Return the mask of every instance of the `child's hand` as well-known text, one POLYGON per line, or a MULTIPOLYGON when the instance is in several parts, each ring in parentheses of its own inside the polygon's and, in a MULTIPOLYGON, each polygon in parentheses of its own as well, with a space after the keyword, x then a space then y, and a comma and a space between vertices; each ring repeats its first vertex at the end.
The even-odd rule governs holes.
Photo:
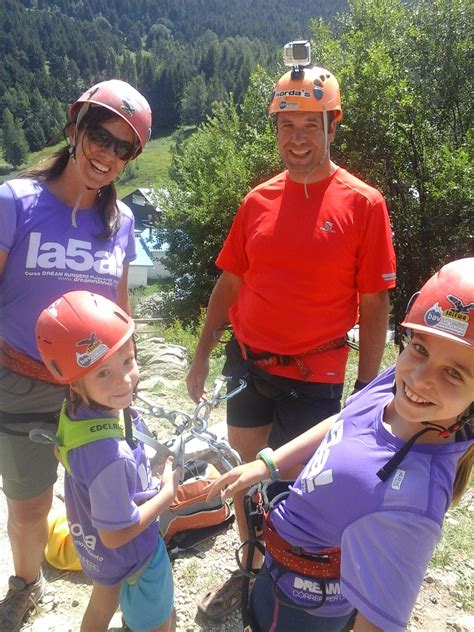
POLYGON ((178 486, 180 477, 182 473, 180 465, 173 470, 173 464, 174 460, 173 457, 168 457, 165 464, 164 470, 162 476, 162 486, 161 491, 165 491, 170 493, 171 497, 171 501, 174 500, 178 486))

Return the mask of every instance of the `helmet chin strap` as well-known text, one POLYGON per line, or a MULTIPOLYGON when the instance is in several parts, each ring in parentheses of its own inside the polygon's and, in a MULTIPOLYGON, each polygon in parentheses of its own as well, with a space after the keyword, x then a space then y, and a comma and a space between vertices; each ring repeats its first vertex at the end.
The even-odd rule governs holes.
POLYGON ((77 174, 83 185, 72 210, 71 217, 71 223, 74 228, 77 228, 77 211, 79 208, 85 191, 90 191, 95 189, 86 185, 77 164, 76 155, 78 132, 79 125, 85 115, 89 109, 90 104, 86 102, 82 106, 79 111, 75 123, 73 139, 69 148, 69 154, 77 174))
MULTIPOLYGON (((440 438, 448 439, 451 435, 456 433, 465 427, 468 429, 474 413, 474 404, 471 404, 468 410, 461 414, 455 422, 448 427, 443 426, 430 421, 424 421, 420 423, 425 427, 414 434, 394 455, 376 474, 381 481, 385 482, 400 464, 418 439, 427 432, 437 432, 440 438)), ((394 383, 393 391, 394 395, 396 391, 396 386, 394 383)))
POLYGON ((328 136, 328 116, 326 111, 323 111, 322 114, 323 122, 324 144, 325 148, 325 152, 322 158, 318 164, 320 165, 324 163, 327 157, 329 149, 328 136))

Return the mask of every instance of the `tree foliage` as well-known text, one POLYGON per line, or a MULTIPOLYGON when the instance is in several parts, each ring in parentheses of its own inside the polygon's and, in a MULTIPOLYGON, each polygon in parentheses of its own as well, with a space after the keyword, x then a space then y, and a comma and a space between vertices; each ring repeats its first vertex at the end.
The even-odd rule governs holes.
POLYGON ((28 153, 28 145, 26 141, 24 132, 18 122, 14 120, 14 117, 8 108, 6 108, 3 113, 2 122, 3 151, 4 159, 15 167, 17 167, 23 163, 28 153))
MULTIPOLYGON (((382 191, 388 202, 398 260, 398 288, 393 295, 395 321, 400 323, 408 297, 437 269, 448 260, 473 254, 474 221, 470 204, 472 199, 472 135, 468 132, 472 124, 472 75, 469 61, 472 56, 472 11, 467 0, 422 0, 416 5, 407 5, 399 0, 353 0, 349 13, 340 16, 335 27, 322 20, 314 20, 312 41, 313 61, 331 69, 340 80, 343 98, 344 118, 338 130, 332 152, 337 162, 382 191)), ((273 134, 266 110, 272 83, 267 73, 260 69, 253 79, 240 111, 231 102, 214 110, 213 115, 177 153, 174 163, 175 186, 165 201, 169 228, 174 230, 169 257, 171 269, 178 279, 178 292, 172 309, 181 316, 196 318, 199 306, 206 304, 216 272, 213 262, 243 196, 255 184, 280 169, 273 134)))
POLYGON ((295 0, 290 5, 282 0, 181 0, 79 0, 1 0, 0 9, 0 113, 7 107, 24 130, 30 151, 37 150, 53 139, 58 129, 58 120, 51 112, 59 102, 62 112, 61 125, 68 105, 88 86, 107 78, 120 78, 137 87, 148 98, 154 114, 153 132, 163 128, 175 128, 182 122, 198 124, 210 113, 213 101, 227 98, 231 92, 236 103, 242 102, 250 77, 258 62, 268 67, 273 61, 273 50, 292 33, 309 33, 309 20, 312 15, 331 16, 337 9, 345 7, 345 0, 334 0, 329 6, 322 0, 295 0), (31 93, 37 93, 33 105, 31 93))

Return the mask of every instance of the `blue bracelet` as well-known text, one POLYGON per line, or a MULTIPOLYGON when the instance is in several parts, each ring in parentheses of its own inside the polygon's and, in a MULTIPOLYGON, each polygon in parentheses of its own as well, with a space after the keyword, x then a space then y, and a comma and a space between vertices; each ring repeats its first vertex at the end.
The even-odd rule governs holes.
POLYGON ((364 388, 370 383, 368 382, 364 382, 358 379, 355 382, 354 387, 354 391, 358 391, 363 389, 364 388))
POLYGON ((257 453, 256 457, 264 462, 269 471, 271 480, 275 481, 280 479, 280 472, 275 462, 273 455, 273 448, 267 447, 257 453))

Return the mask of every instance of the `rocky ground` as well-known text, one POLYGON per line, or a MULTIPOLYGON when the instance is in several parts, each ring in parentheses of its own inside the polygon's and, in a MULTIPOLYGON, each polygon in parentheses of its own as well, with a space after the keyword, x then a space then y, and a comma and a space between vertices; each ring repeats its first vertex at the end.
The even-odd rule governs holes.
MULTIPOLYGON (((173 563, 176 592, 177 632, 240 632, 242 628, 240 615, 237 611, 219 623, 212 623, 203 619, 197 612, 197 604, 201 596, 226 577, 229 572, 235 569, 234 551, 239 542, 234 527, 206 543, 198 546, 194 552, 183 555, 173 563)), ((447 557, 443 568, 430 568, 425 578, 408 630, 412 632, 443 632, 447 630, 455 630, 459 632, 474 632, 474 612, 469 610, 467 592, 472 591, 473 564, 471 551, 452 550, 447 557)), ((47 593, 44 603, 22 628, 22 632, 78 632, 82 615, 88 600, 90 586, 86 577, 80 572, 60 572, 45 563, 44 570, 48 583, 47 593)), ((183 380, 186 360, 182 349, 168 347, 157 339, 147 341, 141 352, 142 362, 142 387, 149 391, 163 384, 163 393, 173 393, 172 385, 183 380)), ((0 497, 0 537, 3 545, 0 549, 0 594, 5 591, 11 567, 6 530, 6 508, 3 493, 0 497)), ((464 499, 461 509, 463 516, 470 516, 471 524, 474 507, 474 495, 472 490, 464 499)), ((60 478, 56 487, 55 504, 59 508, 62 503, 62 482, 60 478)), ((156 400, 160 406, 172 408, 174 401, 165 395, 156 400)), ((109 632, 121 630, 120 617, 116 615, 109 632)), ((459 521, 455 514, 448 516, 448 520, 459 521)), ((218 432, 225 429, 225 425, 218 426, 218 432)))

